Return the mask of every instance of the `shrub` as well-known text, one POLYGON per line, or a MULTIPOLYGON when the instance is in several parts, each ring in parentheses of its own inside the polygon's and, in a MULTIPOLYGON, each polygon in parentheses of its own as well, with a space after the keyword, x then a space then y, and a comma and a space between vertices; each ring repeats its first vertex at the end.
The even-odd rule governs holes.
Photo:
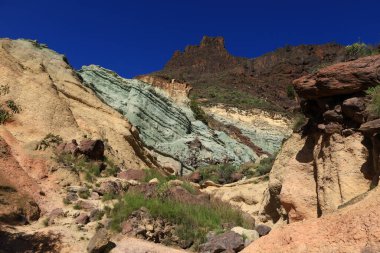
POLYGON ((0 95, 4 95, 8 94, 10 90, 9 85, 0 85, 0 95))
POLYGON ((346 53, 349 58, 358 58, 360 57, 372 55, 374 52, 369 46, 364 43, 358 42, 351 45, 347 46, 346 47, 346 53))
POLYGON ((221 230, 223 229, 222 225, 226 223, 236 226, 249 227, 249 222, 244 219, 241 213, 230 206, 226 204, 219 203, 214 203, 199 205, 184 203, 169 199, 153 198, 145 198, 143 194, 128 192, 124 197, 124 199, 115 205, 111 213, 111 228, 115 230, 120 230, 120 224, 130 216, 132 212, 144 207, 148 209, 153 218, 159 218, 167 220, 176 225, 176 234, 183 240, 192 240, 196 246, 205 241, 206 235, 209 231, 221 230))
POLYGON ((199 171, 202 175, 203 181, 210 180, 214 182, 226 184, 224 183, 230 183, 233 181, 231 177, 233 173, 237 171, 238 169, 235 165, 227 163, 223 164, 215 165, 210 165, 203 167, 200 168, 199 171))
POLYGON ((256 176, 260 176, 268 174, 271 170, 276 157, 276 155, 273 155, 273 156, 266 158, 262 159, 257 167, 255 171, 256 171, 256 176))
POLYGON ((287 95, 287 97, 291 99, 295 99, 295 91, 293 85, 288 85, 286 89, 287 95))
POLYGON ((197 191, 189 182, 186 181, 180 186, 189 192, 190 193, 194 195, 195 195, 197 191))
POLYGON ((19 113, 20 111, 20 109, 13 100, 7 100, 6 103, 8 107, 9 108, 10 108, 13 113, 19 113))
POLYGON ((190 103, 190 107, 194 114, 195 119, 201 121, 207 125, 208 123, 207 115, 205 113, 201 108, 196 101, 192 99, 190 103))
POLYGON ((86 191, 80 191, 78 194, 79 197, 84 199, 88 199, 90 197, 90 193, 88 189, 84 190, 86 191))
POLYGON ((166 177, 156 170, 152 169, 145 169, 144 171, 145 173, 144 182, 148 182, 153 179, 156 178, 158 179, 160 183, 163 183, 167 181, 166 177))
POLYGON ((8 111, 4 110, 0 105, 0 124, 4 124, 5 123, 9 120, 10 120, 12 116, 11 115, 8 111))
POLYGON ((108 201, 114 199, 115 199, 119 196, 118 195, 111 193, 105 193, 102 198, 102 200, 103 202, 108 201))
POLYGON ((59 135, 55 135, 51 133, 49 133, 44 137, 36 147, 36 150, 46 150, 46 148, 54 146, 57 146, 63 142, 63 140, 59 135))
POLYGON ((368 90, 365 92, 371 96, 371 100, 368 106, 368 109, 370 113, 378 117, 380 117, 380 85, 373 87, 368 89, 368 90))
POLYGON ((301 127, 305 125, 307 122, 307 118, 302 114, 298 113, 294 118, 293 125, 293 132, 297 132, 301 131, 301 127))

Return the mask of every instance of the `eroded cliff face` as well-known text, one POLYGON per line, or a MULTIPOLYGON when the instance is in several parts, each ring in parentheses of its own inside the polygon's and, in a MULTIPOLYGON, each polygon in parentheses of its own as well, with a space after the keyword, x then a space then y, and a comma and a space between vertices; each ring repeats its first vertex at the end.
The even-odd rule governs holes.
POLYGON ((231 138, 223 132, 210 129, 203 123, 195 119, 190 107, 185 104, 177 104, 163 91, 136 79, 126 79, 122 78, 113 72, 97 66, 91 65, 82 68, 79 73, 87 85, 92 88, 97 95, 105 102, 120 112, 139 130, 141 138, 147 146, 154 148, 158 152, 169 156, 181 162, 185 172, 199 166, 209 164, 229 162, 239 164, 250 161, 256 160, 257 156, 250 148, 231 138))
POLYGON ((308 123, 304 126, 302 134, 293 134, 284 144, 273 166, 269 179, 269 183, 262 202, 259 219, 263 222, 272 222, 280 224, 284 221, 290 224, 274 230, 267 236, 253 243, 244 252, 377 252, 380 248, 379 232, 377 224, 379 215, 376 206, 380 195, 377 184, 379 180, 379 145, 378 141, 379 123, 378 116, 367 109, 371 98, 364 90, 378 85, 379 56, 370 56, 350 62, 337 64, 323 69, 316 73, 293 81, 301 100, 301 107, 305 115, 309 117, 308 123))

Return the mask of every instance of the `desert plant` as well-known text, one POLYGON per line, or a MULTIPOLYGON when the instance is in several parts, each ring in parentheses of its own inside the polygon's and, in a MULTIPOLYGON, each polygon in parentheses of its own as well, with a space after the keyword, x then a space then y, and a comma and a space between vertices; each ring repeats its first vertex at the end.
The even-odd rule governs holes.
POLYGON ((370 104, 369 102, 368 108, 369 112, 377 117, 380 117, 380 85, 377 85, 377 86, 370 88, 365 92, 369 95, 370 95, 371 99, 370 104))
POLYGON ((4 124, 5 123, 12 118, 12 116, 8 111, 4 109, 0 106, 0 124, 4 124))
POLYGON ((14 113, 19 113, 20 111, 20 109, 13 100, 7 100, 6 103, 9 109, 12 109, 10 110, 14 113))
POLYGON ((222 230, 222 224, 228 223, 237 226, 247 227, 250 225, 248 221, 244 219, 242 213, 234 209, 230 206, 219 202, 215 202, 208 204, 194 204, 184 203, 170 199, 152 198, 147 198, 142 194, 138 193, 128 192, 120 202, 115 205, 111 213, 111 227, 115 230, 120 230, 120 224, 125 220, 135 211, 143 207, 148 208, 150 215, 154 218, 162 218, 176 225, 176 234, 183 240, 192 240, 196 246, 205 241, 206 235, 208 232, 216 230, 222 230))
POLYGON ((59 135, 55 135, 51 133, 49 133, 41 140, 39 144, 38 145, 37 143, 36 150, 45 150, 49 147, 57 146, 63 142, 63 140, 59 135))
POLYGON ((90 197, 90 193, 88 189, 87 189, 83 191, 79 191, 78 194, 79 197, 84 199, 88 199, 90 197))
POLYGON ((353 44, 346 46, 346 54, 349 59, 354 59, 358 58, 375 54, 379 53, 378 50, 377 50, 370 46, 362 42, 357 42, 353 44))
POLYGON ((194 114, 195 119, 201 121, 207 125, 208 123, 207 115, 206 114, 199 105, 196 100, 192 99, 190 103, 190 107, 194 114))
POLYGON ((301 128, 307 123, 307 119, 303 114, 299 113, 297 113, 293 120, 293 128, 292 126, 293 132, 297 132, 301 131, 301 128))
POLYGON ((293 85, 288 85, 286 89, 287 95, 288 98, 293 99, 295 98, 295 91, 293 85))
POLYGON ((210 180, 214 182, 226 184, 224 183, 230 183, 233 181, 232 178, 232 174, 238 170, 238 169, 239 168, 234 165, 229 163, 224 163, 226 164, 210 165, 199 168, 199 172, 201 173, 203 180, 202 178, 203 181, 210 180))
POLYGON ((8 94, 10 90, 9 85, 0 85, 0 95, 4 95, 8 94))

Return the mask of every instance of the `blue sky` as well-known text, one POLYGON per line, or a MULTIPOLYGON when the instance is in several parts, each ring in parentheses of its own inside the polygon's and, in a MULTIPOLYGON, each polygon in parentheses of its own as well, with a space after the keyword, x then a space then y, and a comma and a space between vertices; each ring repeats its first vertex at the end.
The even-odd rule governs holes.
POLYGON ((271 0, 259 1, 237 0, 229 1, 217 0, 155 0, 124 1, 112 0, 105 1, 93 0, 49 0, 20 1, 16 0, 0 0, 0 37, 36 39, 68 57, 71 64, 76 68, 88 64, 97 64, 113 70, 126 77, 131 77, 161 69, 176 49, 182 50, 188 44, 198 44, 203 35, 224 36, 227 49, 234 55, 249 57, 255 57, 285 45, 316 44, 334 41, 343 44, 349 44, 359 40, 369 43, 380 43, 380 0, 355 1, 351 0, 341 1, 326 0, 312 1, 279 1, 271 0))

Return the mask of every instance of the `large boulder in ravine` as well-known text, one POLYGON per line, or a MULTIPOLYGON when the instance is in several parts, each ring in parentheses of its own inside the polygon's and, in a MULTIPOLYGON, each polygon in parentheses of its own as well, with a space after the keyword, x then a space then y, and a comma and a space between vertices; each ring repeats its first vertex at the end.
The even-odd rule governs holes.
POLYGON ((85 66, 78 72, 83 79, 87 86, 91 88, 103 101, 124 115, 139 131, 139 136, 148 147, 152 147, 158 153, 171 157, 179 161, 183 166, 183 170, 187 171, 203 165, 209 164, 230 162, 240 164, 249 161, 255 160, 258 156, 249 147, 233 139, 223 132, 210 129, 207 125, 196 119, 192 111, 188 105, 178 104, 163 91, 153 86, 136 79, 125 79, 111 71, 95 65, 85 66), (200 145, 191 145, 195 143, 200 145))
POLYGON ((200 246, 200 252, 203 253, 213 253, 226 252, 230 252, 232 253, 241 251, 244 247, 244 242, 243 237, 239 234, 235 232, 231 231, 229 231, 222 234, 218 235, 217 235, 211 238, 205 243, 201 245, 200 246))
POLYGON ((87 248, 87 252, 90 253, 106 253, 116 246, 116 244, 110 241, 110 235, 106 229, 104 228, 100 228, 90 240, 88 245, 87 248))
POLYGON ((376 55, 357 59, 357 60, 348 62, 340 63, 326 67, 313 74, 305 76, 295 80, 293 83, 296 91, 299 96, 306 99, 313 99, 337 95, 352 94, 369 88, 377 85, 380 81, 380 55, 376 55))

